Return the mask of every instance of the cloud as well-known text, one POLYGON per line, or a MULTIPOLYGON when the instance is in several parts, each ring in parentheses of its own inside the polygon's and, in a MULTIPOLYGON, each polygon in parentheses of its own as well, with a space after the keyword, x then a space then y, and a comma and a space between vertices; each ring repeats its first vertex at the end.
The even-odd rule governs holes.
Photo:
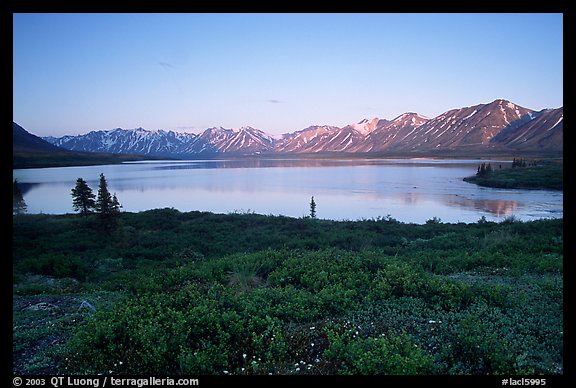
POLYGON ((159 60, 158 64, 163 67, 166 68, 172 68, 174 67, 171 63, 160 61, 159 60))
POLYGON ((267 102, 275 104, 282 103, 283 103, 285 102, 280 100, 274 99, 268 99, 267 102))

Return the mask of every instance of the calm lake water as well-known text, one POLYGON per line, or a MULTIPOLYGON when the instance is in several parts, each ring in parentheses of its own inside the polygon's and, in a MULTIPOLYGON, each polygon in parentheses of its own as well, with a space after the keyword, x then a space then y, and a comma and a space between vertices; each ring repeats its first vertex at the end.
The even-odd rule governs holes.
POLYGON ((435 217, 444 222, 475 222, 484 216, 487 220, 500 221, 509 216, 522 220, 563 217, 563 195, 562 191, 502 189, 485 188, 462 181, 464 177, 474 175, 480 162, 491 162, 493 168, 510 168, 510 162, 495 160, 371 159, 362 160, 304 159, 240 159, 233 160, 148 161, 111 165, 13 170, 13 177, 18 180, 30 213, 60 214, 73 213, 71 191, 80 176, 97 194, 100 172, 105 175, 110 192, 116 194, 125 211, 134 212, 164 207, 174 208, 184 212, 195 210, 219 213, 248 212, 296 217, 308 216, 310 199, 315 196, 317 218, 339 220, 359 220, 389 216, 402 222, 422 224, 435 217))

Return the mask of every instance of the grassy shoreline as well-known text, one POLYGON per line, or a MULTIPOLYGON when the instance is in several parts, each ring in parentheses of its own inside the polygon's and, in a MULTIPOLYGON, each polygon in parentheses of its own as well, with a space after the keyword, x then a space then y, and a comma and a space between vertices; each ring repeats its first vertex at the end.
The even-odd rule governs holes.
POLYGON ((484 174, 463 178, 464 181, 486 187, 520 189, 534 189, 563 190, 563 160, 547 160, 535 162, 537 164, 532 166, 501 169, 493 167, 493 170, 484 174))
POLYGON ((248 214, 183 213, 173 209, 159 209, 137 213, 122 213, 120 227, 111 235, 103 236, 94 229, 94 219, 71 215, 24 215, 13 220, 13 371, 18 374, 189 374, 193 375, 296 374, 399 374, 480 375, 563 374, 563 220, 515 221, 448 224, 432 221, 423 225, 402 223, 390 218, 359 221, 333 221, 248 214))

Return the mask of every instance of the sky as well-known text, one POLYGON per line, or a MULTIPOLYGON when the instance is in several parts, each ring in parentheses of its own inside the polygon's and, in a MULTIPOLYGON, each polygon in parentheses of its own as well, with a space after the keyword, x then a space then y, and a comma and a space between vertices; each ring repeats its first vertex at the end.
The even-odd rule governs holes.
POLYGON ((257 13, 193 13, 189 14, 111 13, 15 13, 13 17, 13 120, 29 132, 39 136, 79 135, 95 130, 143 128, 199 133, 210 127, 238 128, 250 126, 274 135, 297 131, 312 125, 331 125, 341 127, 368 118, 378 117, 390 120, 406 112, 415 112, 430 118, 452 109, 487 103, 502 98, 529 109, 538 110, 563 106, 563 15, 559 13, 437 13, 313 13, 309 14, 257 13))

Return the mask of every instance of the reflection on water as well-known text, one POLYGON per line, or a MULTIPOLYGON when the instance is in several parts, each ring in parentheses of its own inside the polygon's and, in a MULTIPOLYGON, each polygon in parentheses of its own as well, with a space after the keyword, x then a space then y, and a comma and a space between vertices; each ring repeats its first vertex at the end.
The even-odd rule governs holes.
MULTIPOLYGON (((245 158, 247 159, 223 160, 209 160, 187 161, 173 161, 155 166, 153 168, 161 170, 201 169, 241 168, 261 168, 284 167, 324 167, 350 165, 350 160, 324 159, 273 159, 245 158)), ((370 161, 363 161, 363 164, 368 164, 370 161)))
POLYGON ((38 183, 34 183, 18 182, 18 187, 20 190, 23 196, 26 196, 29 191, 42 184, 38 183))
POLYGON ((452 206, 466 208, 466 209, 473 208, 479 211, 488 212, 499 217, 511 216, 519 204, 515 201, 510 200, 488 199, 484 199, 466 198, 459 195, 447 195, 445 198, 445 204, 452 206))
MULTIPOLYGON (((563 193, 551 191, 490 189, 463 182, 461 178, 475 174, 480 160, 384 159, 264 159, 252 158, 231 160, 158 161, 136 162, 115 165, 13 170, 14 177, 18 180, 30 213, 47 213, 60 214, 73 212, 71 194, 77 178, 82 177, 96 194, 100 172, 105 175, 111 192, 116 193, 125 211, 139 211, 156 208, 172 207, 182 211, 200 210, 221 213, 250 210, 257 213, 300 217, 308 215, 310 197, 315 196, 318 218, 342 220, 370 219, 390 216, 402 222, 423 223, 437 216, 444 222, 475 222, 482 217, 497 221, 511 215, 524 220, 563 216, 563 193)), ((511 162, 499 161, 506 168, 511 162)))
MULTIPOLYGON (((162 170, 201 169, 242 168, 305 167, 331 167, 354 166, 364 166, 401 165, 407 166, 430 167, 441 165, 445 168, 460 168, 463 166, 469 167, 471 163, 476 165, 482 161, 474 160, 421 159, 354 159, 316 158, 312 157, 306 158, 255 158, 245 157, 247 158, 219 160, 221 159, 197 160, 159 160, 128 162, 124 164, 145 164, 155 169, 162 170)), ((500 164, 504 166, 508 166, 512 163, 504 161, 500 164)))
POLYGON ((403 204, 408 205, 414 205, 421 201, 422 201, 423 197, 422 193, 414 192, 408 192, 406 193, 399 193, 397 196, 403 204))

